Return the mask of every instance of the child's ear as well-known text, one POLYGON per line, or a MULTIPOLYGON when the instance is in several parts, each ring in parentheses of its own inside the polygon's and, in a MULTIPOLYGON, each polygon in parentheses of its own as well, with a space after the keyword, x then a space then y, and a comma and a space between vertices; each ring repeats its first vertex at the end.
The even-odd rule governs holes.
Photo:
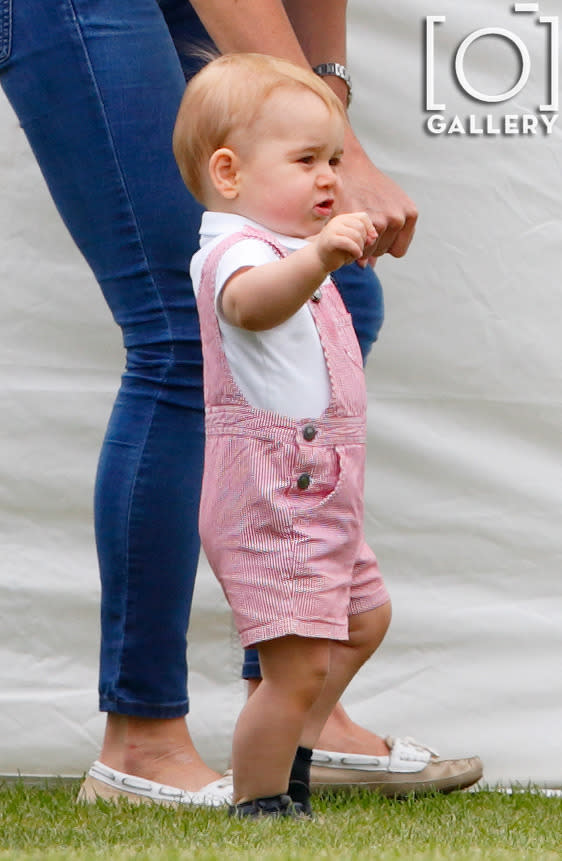
POLYGON ((237 198, 239 187, 239 168, 240 164, 238 156, 229 148, 225 147, 221 147, 213 153, 209 161, 209 174, 213 185, 220 195, 227 199, 231 200, 237 198))

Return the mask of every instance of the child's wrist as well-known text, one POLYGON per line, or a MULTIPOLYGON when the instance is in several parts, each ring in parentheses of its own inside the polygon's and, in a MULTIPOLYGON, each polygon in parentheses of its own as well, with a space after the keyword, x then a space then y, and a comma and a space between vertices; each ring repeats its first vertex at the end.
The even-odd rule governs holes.
POLYGON ((313 251, 315 259, 318 265, 318 269, 322 282, 327 277, 328 277, 333 270, 332 266, 328 262, 323 255, 318 242, 312 242, 309 247, 313 251))

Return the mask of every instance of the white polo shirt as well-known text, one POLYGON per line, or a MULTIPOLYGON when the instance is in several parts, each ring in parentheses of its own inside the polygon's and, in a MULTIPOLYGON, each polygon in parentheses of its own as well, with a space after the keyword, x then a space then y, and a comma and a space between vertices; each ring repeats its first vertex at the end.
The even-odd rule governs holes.
MULTIPOLYGON (((232 325, 225 320, 220 310, 219 295, 226 281, 242 267, 262 265, 280 259, 271 246, 257 239, 244 239, 226 251, 217 268, 215 287, 215 305, 225 353, 235 381, 250 405, 298 420, 319 417, 330 402, 330 383, 320 339, 307 301, 290 319, 276 327, 260 332, 250 331, 232 325)), ((239 231, 246 225, 263 230, 268 229, 242 216, 208 211, 203 216, 200 231, 200 250, 193 256, 190 269, 195 293, 199 290, 202 268, 211 250, 227 236, 239 231)), ((267 230, 289 253, 304 246, 308 240, 281 235, 267 230)))

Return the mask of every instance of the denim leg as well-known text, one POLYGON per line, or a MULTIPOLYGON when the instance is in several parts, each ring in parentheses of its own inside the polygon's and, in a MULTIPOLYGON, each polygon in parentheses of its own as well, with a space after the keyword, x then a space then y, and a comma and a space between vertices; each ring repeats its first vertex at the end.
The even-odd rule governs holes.
POLYGON ((382 286, 375 270, 369 266, 362 268, 356 262, 343 267, 332 275, 348 311, 351 315, 354 327, 361 350, 364 364, 370 352, 373 344, 377 339, 384 320, 384 300, 382 286))
POLYGON ((171 150, 172 129, 184 86, 183 73, 170 33, 156 0, 4 0, 4 13, 0 38, 0 81, 24 128, 60 214, 96 276, 128 349, 128 361, 100 457, 95 500, 96 532, 102 582, 100 697, 101 709, 148 717, 176 717, 187 712, 186 633, 199 548, 197 517, 203 453, 203 413, 200 342, 195 303, 186 269, 197 244, 201 209, 183 187, 171 150))
MULTIPOLYGON (((370 266, 363 268, 356 263, 352 263, 341 268, 332 276, 347 308, 352 317, 354 327, 365 363, 373 344, 377 338, 384 320, 384 303, 382 285, 376 273, 370 266)), ((247 680, 261 678, 258 649, 245 649, 242 671, 242 677, 247 680)))
POLYGON ((198 514, 204 445, 203 413, 183 394, 201 373, 190 346, 176 342, 129 349, 126 370, 112 413, 100 457, 95 494, 96 537, 102 577, 102 634, 100 669, 100 708, 104 710, 150 717, 176 717, 186 712, 186 635, 199 548, 198 514))

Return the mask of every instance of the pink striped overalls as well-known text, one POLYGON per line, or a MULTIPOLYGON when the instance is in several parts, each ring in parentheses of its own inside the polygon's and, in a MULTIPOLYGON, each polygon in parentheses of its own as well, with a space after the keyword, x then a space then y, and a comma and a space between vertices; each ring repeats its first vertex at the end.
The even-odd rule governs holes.
POLYGON ((225 356, 215 310, 215 274, 221 255, 234 243, 248 237, 265 241, 281 256, 287 254, 271 235, 248 227, 220 242, 205 261, 197 298, 203 348, 206 415, 206 451, 199 525, 203 548, 231 606, 243 647, 288 634, 342 640, 348 639, 348 615, 368 611, 389 601, 376 559, 363 537, 363 500, 366 432, 366 394, 361 355, 351 320, 333 282, 326 282, 310 305, 324 351, 331 387, 330 404, 321 416, 297 421, 251 406, 236 385, 225 356))

